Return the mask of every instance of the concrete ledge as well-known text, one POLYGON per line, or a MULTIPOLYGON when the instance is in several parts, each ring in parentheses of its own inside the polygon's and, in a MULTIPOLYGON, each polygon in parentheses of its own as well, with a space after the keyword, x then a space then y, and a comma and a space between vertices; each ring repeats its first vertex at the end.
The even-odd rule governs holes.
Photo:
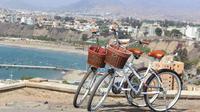
POLYGON ((186 99, 200 99, 200 91, 184 91, 186 90, 182 91, 181 96, 181 98, 186 99))
POLYGON ((25 83, 25 87, 36 88, 49 90, 58 91, 62 92, 75 93, 75 92, 77 88, 77 86, 65 84, 53 83, 43 82, 41 83, 27 82, 25 83))
POLYGON ((8 85, 4 85, 0 87, 0 91, 7 91, 21 88, 26 87, 25 84, 26 86, 25 82, 19 82, 21 83, 17 83, 8 85))
MULTIPOLYGON (((60 83, 48 82, 41 82, 39 83, 27 81, 22 81, 24 82, 14 83, 16 84, 5 85, 1 85, 0 88, 0 92, 8 91, 12 91, 13 90, 27 87, 28 88, 35 88, 49 90, 53 91, 57 91, 61 92, 70 93, 74 94, 76 92, 77 86, 75 85, 64 84, 60 83)), ((186 90, 182 91, 181 99, 200 99, 200 91, 184 91, 186 90)), ((111 97, 123 97, 126 95, 122 94, 117 94, 117 95, 112 93, 108 95, 111 97)))

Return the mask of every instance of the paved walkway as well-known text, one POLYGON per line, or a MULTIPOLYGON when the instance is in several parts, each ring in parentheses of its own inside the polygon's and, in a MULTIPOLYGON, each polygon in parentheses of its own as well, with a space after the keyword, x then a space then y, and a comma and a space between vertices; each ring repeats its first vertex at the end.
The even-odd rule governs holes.
MULTIPOLYGON (((24 89, 20 89, 12 91, 1 93, 0 94, 0 112, 87 112, 84 104, 84 108, 77 109, 72 106, 73 96, 75 95, 71 94, 58 92, 39 89, 23 88, 24 89)), ((139 108, 133 107, 127 104, 126 99, 122 98, 108 98, 105 104, 106 106, 102 108, 99 112, 148 112, 150 108, 139 108)), ((200 106, 200 100, 179 100, 179 102, 177 103, 172 111, 177 112, 199 112, 200 106)))

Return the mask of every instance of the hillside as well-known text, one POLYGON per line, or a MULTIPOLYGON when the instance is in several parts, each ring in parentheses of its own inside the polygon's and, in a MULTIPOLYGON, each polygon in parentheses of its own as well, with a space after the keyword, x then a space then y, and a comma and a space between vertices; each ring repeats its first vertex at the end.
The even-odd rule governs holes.
POLYGON ((18 25, 6 23, 0 23, 0 37, 12 37, 29 38, 43 38, 57 40, 72 41, 76 41, 80 40, 82 34, 76 31, 66 30, 68 29, 56 28, 48 28, 50 29, 44 28, 39 28, 32 26, 22 25, 18 25))
POLYGON ((1 0, 0 3, 0 7, 8 8, 23 9, 40 10, 67 11, 74 11, 85 12, 93 14, 107 14, 112 13, 113 15, 122 16, 131 16, 139 18, 148 19, 169 19, 180 20, 195 21, 199 22, 200 17, 200 13, 198 13, 199 8, 200 1, 198 0, 1 0))

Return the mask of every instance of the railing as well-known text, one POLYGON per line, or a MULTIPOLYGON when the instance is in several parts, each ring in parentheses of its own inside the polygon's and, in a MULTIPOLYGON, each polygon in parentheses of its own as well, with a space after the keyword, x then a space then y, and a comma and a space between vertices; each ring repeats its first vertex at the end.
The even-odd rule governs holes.
POLYGON ((62 68, 51 66, 40 66, 26 65, 19 65, 5 64, 0 64, 0 68, 20 68, 33 69, 47 69, 58 70, 63 71, 74 70, 72 69, 62 68))

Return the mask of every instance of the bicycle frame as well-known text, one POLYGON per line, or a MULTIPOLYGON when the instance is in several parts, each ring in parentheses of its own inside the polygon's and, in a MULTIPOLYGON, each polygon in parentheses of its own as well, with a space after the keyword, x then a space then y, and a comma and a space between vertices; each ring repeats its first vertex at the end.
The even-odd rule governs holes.
MULTIPOLYGON (((130 63, 129 60, 125 65, 123 69, 118 69, 114 67, 111 65, 109 66, 107 74, 97 83, 99 85, 96 85, 94 91, 93 91, 88 104, 89 104, 88 109, 89 111, 93 110, 92 107, 92 103, 94 95, 95 97, 96 92, 100 92, 99 96, 102 96, 101 100, 95 100, 98 102, 94 110, 98 109, 104 101, 111 89, 114 94, 118 94, 122 91, 130 91, 134 93, 127 93, 130 94, 132 98, 131 99, 135 97, 139 97, 136 95, 143 95, 145 101, 147 105, 148 106, 153 110, 157 110, 150 104, 155 101, 155 100, 159 95, 159 93, 163 93, 163 97, 165 101, 166 101, 166 99, 167 91, 162 87, 164 87, 162 83, 161 77, 157 74, 160 74, 160 70, 159 72, 154 71, 152 65, 152 61, 150 61, 148 67, 145 72, 145 74, 141 76, 137 70, 133 65, 132 63, 134 58, 133 58, 130 63), (132 75, 134 75, 140 82, 139 84, 135 85, 133 85, 132 80, 130 77, 130 75, 132 79, 132 75), (151 83, 154 78, 156 79, 156 86, 151 87, 151 83), (150 87, 151 88, 159 88, 158 89, 148 92, 148 90, 146 90, 150 87), (104 80, 107 87, 101 86, 103 87, 99 89, 99 88, 104 80), (122 79, 116 83, 114 83, 117 77, 122 77, 122 79), (130 88, 124 87, 123 86, 125 81, 126 81, 129 87, 130 88), (148 94, 153 95, 153 97, 149 99, 148 94), (107 76, 108 78, 109 82, 106 81, 107 76), (119 73, 123 71, 123 74, 119 73), (116 88, 111 88, 114 86, 116 88), (143 88, 144 86, 144 90, 143 92, 143 88), (108 76, 112 76, 110 77, 108 77, 108 76), (154 75, 153 77, 151 76, 154 75)), ((176 103, 177 99, 180 95, 180 91, 178 91, 177 95, 173 101, 170 105, 169 104, 170 108, 176 103)), ((165 102, 166 107, 167 108, 163 110, 168 110, 167 103, 168 102, 165 102)), ((118 38, 116 38, 117 44, 120 44, 118 38)), ((176 79, 178 79, 177 73, 172 75, 176 76, 176 79)), ((117 37, 117 32, 115 30, 116 35, 114 36, 117 37)), ((180 82, 177 84, 181 85, 180 82)), ((126 95, 128 94, 126 93, 125 93, 126 95)), ((127 99, 129 99, 128 96, 127 99)))
MULTIPOLYGON (((148 66, 147 71, 146 71, 144 76, 142 77, 143 76, 139 76, 141 75, 137 73, 136 68, 135 69, 132 65, 134 64, 130 63, 127 63, 125 66, 125 70, 128 69, 132 72, 130 73, 133 73, 137 78, 138 79, 140 80, 139 88, 137 89, 134 88, 131 83, 129 79, 129 75, 131 74, 127 74, 125 73, 124 75, 120 75, 119 71, 118 73, 117 70, 116 68, 115 70, 114 77, 123 77, 121 81, 120 80, 120 85, 118 86, 114 84, 114 86, 118 89, 122 88, 123 91, 128 91, 132 90, 137 94, 141 93, 141 94, 145 95, 143 94, 159 94, 159 92, 141 92, 142 88, 146 83, 145 84, 148 74, 149 73, 150 73, 156 76, 158 80, 159 84, 161 87, 162 89, 162 83, 159 77, 152 68, 152 63, 150 62, 148 66), (127 82, 130 87, 131 88, 123 88, 122 86, 124 81, 128 81, 127 82)), ((124 71, 127 72, 129 71, 124 71)))
MULTIPOLYGON (((122 88, 122 91, 123 89, 124 91, 131 90, 132 90, 137 94, 139 94, 142 89, 142 88, 145 84, 146 80, 145 79, 149 72, 150 73, 154 75, 155 75, 158 80, 159 85, 162 86, 159 88, 163 88, 162 83, 159 77, 156 73, 152 68, 152 62, 149 62, 149 64, 146 72, 144 76, 145 77, 142 77, 137 73, 136 68, 135 68, 131 65, 133 65, 131 62, 133 62, 134 59, 133 58, 129 64, 128 61, 125 66, 126 67, 127 67, 131 70, 131 74, 132 73, 139 79, 141 83, 140 82, 139 87, 140 88, 136 89, 131 85, 130 79, 129 81, 129 76, 130 74, 127 75, 127 74, 123 76, 118 73, 116 68, 115 68, 111 66, 111 69, 114 69, 114 73, 110 73, 114 75, 115 76, 111 76, 114 77, 113 80, 114 83, 115 77, 119 76, 122 77, 123 77, 121 81, 119 86, 118 86, 114 84, 112 85, 114 86, 118 89, 122 88), (128 88, 123 88, 122 87, 123 83, 126 80, 128 84, 130 87, 130 89, 129 88, 127 89, 128 88)), ((116 43, 114 42, 111 44, 115 44, 113 43, 120 45, 120 43, 118 37, 118 32, 116 31, 114 31, 114 36, 116 40, 116 43)), ((159 94, 159 92, 141 92, 141 94, 159 94)), ((135 42, 133 43, 141 43, 137 41, 135 42)), ((121 45, 121 47, 125 48, 126 47, 121 45)))

